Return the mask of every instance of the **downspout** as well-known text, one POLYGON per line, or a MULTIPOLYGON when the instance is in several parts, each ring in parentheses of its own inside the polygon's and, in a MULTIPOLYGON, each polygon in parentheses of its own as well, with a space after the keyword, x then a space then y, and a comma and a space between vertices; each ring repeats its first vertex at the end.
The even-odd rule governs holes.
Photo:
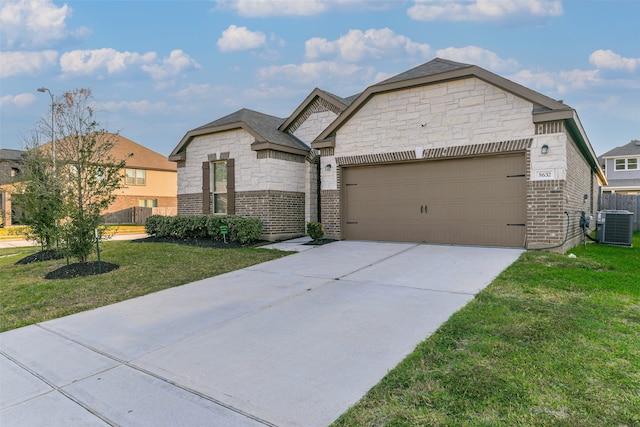
POLYGON ((319 156, 316 164, 317 174, 317 216, 316 221, 318 222, 322 222, 321 209, 321 160, 320 162, 321 157, 319 156))

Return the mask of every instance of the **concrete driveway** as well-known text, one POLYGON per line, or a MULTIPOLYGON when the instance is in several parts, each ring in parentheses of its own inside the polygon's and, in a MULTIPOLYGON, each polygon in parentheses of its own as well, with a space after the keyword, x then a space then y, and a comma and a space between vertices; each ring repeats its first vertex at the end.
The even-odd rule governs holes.
MULTIPOLYGON (((521 250, 511 249, 341 241, 318 247, 304 246, 305 251, 284 258, 113 305, 0 334, 0 424, 4 426, 95 426, 106 425, 133 426, 326 426, 357 401, 391 369, 521 254, 521 250)), ((149 281, 160 272, 148 272, 149 281)))

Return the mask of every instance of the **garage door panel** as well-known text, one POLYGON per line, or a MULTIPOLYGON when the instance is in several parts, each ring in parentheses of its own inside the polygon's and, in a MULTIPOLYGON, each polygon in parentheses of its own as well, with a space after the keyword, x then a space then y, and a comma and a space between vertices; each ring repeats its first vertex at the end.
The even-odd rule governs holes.
POLYGON ((347 239, 402 241, 523 247, 524 243, 525 201, 524 154, 514 155, 423 162, 367 167, 343 168, 344 195, 343 214, 343 237, 347 239))

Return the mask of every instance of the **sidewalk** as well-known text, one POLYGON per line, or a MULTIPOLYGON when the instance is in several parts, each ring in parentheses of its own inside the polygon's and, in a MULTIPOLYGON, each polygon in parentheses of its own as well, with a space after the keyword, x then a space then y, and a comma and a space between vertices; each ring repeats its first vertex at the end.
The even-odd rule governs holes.
MULTIPOLYGON (((39 246, 37 242, 24 239, 24 238, 9 238, 5 239, 0 239, 0 249, 4 248, 27 247, 35 246, 39 246)), ((108 240, 132 240, 144 238, 148 237, 148 234, 144 233, 134 233, 130 234, 116 234, 108 240)))

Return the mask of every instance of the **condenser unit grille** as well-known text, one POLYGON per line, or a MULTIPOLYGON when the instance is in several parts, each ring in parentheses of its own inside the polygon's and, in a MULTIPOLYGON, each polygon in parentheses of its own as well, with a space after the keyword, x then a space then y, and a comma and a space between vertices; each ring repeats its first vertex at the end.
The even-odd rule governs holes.
POLYGON ((626 211, 603 211, 602 236, 602 243, 625 245, 632 246, 633 224, 633 213, 626 211))

